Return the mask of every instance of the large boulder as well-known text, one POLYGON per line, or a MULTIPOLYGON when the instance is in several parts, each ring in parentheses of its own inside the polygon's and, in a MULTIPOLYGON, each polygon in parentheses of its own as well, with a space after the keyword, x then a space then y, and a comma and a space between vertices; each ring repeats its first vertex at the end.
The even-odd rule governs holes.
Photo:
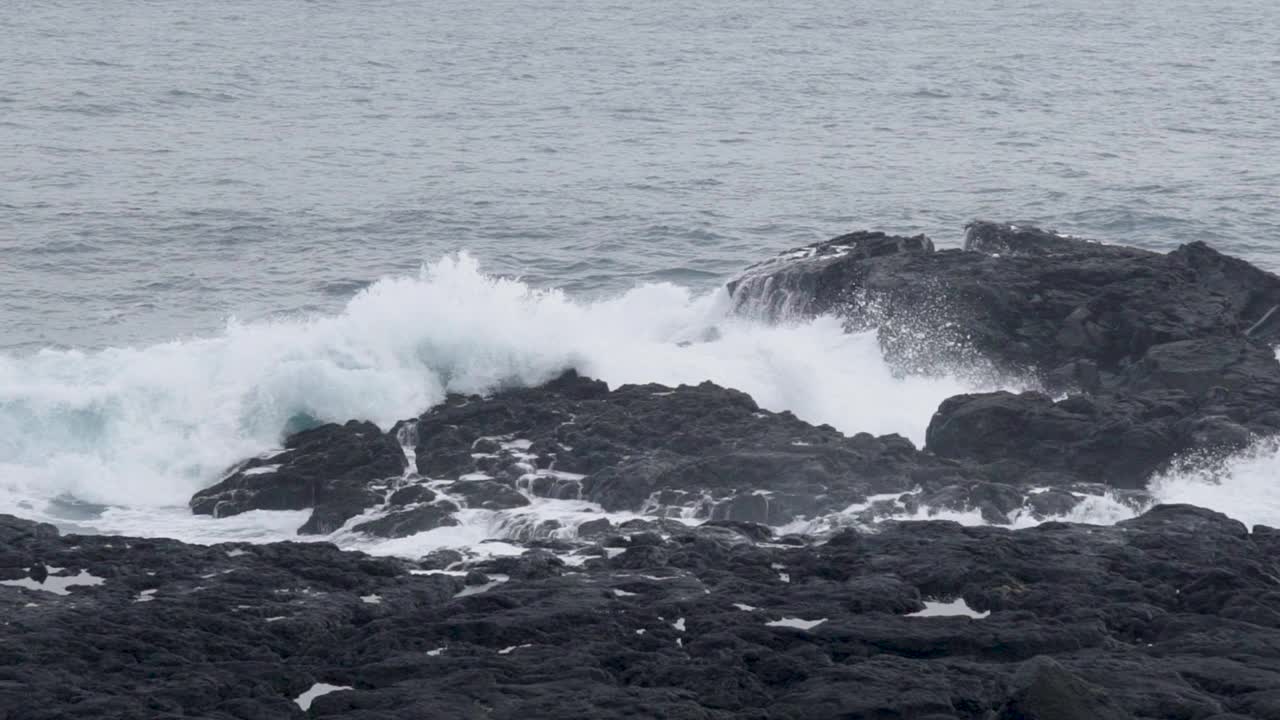
POLYGON ((343 425, 329 424, 297 433, 286 440, 284 450, 271 456, 251 459, 236 466, 218 483, 195 494, 189 503, 193 513, 226 517, 252 510, 292 510, 313 509, 312 517, 298 530, 303 534, 325 534, 340 528, 348 519, 383 501, 379 485, 402 475, 407 463, 402 449, 395 438, 368 422, 350 421, 343 425))
POLYGON ((1042 393, 993 393, 957 396, 944 401, 928 427, 926 449, 941 457, 981 464, 984 475, 1015 483, 1030 482, 1051 473, 1066 473, 1079 482, 1096 482, 1124 488, 1143 488, 1151 475, 1190 447, 1191 428, 1181 419, 1193 410, 1185 396, 1177 395, 1103 402, 1082 395, 1056 401, 1042 393))
POLYGON ((1259 437, 1280 433, 1280 366, 1272 349, 1249 338, 1185 340, 1153 346, 1125 369, 1113 387, 1097 387, 1092 393, 1055 400, 1044 394, 998 392, 955 396, 943 402, 932 419, 926 434, 926 449, 941 457, 982 464, 986 476, 1006 479, 1063 471, 1083 482, 1099 482, 1122 488, 1142 488, 1153 474, 1182 458, 1212 459, 1242 449, 1259 437))
POLYGON ((353 530, 373 536, 387 538, 400 538, 444 527, 456 526, 460 523, 453 515, 460 509, 450 501, 444 500, 433 503, 419 505, 411 508, 393 510, 380 517, 354 525, 353 530))
POLYGON ((1097 243, 1025 227, 979 222, 969 225, 965 249, 936 251, 926 237, 902 238, 876 233, 853 233, 785 254, 750 268, 728 285, 736 305, 745 312, 809 316, 833 312, 846 316, 852 327, 876 327, 887 354, 905 370, 925 369, 939 362, 971 363, 980 358, 994 363, 1000 370, 1031 373, 1048 380, 1073 375, 1081 362, 1089 365, 1094 373, 1113 374, 1157 345, 1195 339, 1249 336, 1269 340, 1280 336, 1280 278, 1196 242, 1166 254, 1097 243))

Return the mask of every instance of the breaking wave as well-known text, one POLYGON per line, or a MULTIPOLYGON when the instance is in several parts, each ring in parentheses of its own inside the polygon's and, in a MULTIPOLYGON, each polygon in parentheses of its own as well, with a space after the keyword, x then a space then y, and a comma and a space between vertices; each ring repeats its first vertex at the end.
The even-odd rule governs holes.
POLYGON ((1280 526, 1280 484, 1276 480, 1280 465, 1280 440, 1270 438, 1257 441, 1253 446, 1220 462, 1175 470, 1153 479, 1149 489, 1157 502, 1192 504, 1221 512, 1249 526, 1257 525, 1280 526))
MULTIPOLYGON (((0 355, 0 511, 95 530, 206 542, 288 539, 307 513, 250 513, 219 521, 189 515, 185 501, 239 459, 274 449, 291 429, 315 422, 367 418, 386 428, 441 401, 447 392, 486 393, 505 387, 540 384, 571 367, 610 383, 696 383, 708 380, 749 392, 761 406, 852 433, 900 433, 920 445, 931 415, 943 398, 983 388, 953 374, 898 377, 884 361, 874 333, 847 333, 835 317, 777 323, 739 315, 724 290, 700 294, 672 284, 648 284, 607 300, 585 301, 483 273, 475 260, 463 254, 425 265, 414 276, 385 278, 358 292, 337 315, 248 323, 231 320, 220 334, 141 347, 80 351, 47 350, 25 355, 0 355)), ((1265 442, 1212 468, 1175 471, 1155 479, 1150 493, 1156 502, 1187 502, 1219 510, 1248 523, 1280 524, 1280 488, 1271 479, 1280 463, 1280 443, 1265 442)), ((340 532, 330 539, 378 553, 408 554, 442 546, 475 545, 488 538, 519 537, 550 517, 568 531, 601 510, 582 503, 537 499, 526 511, 463 511, 463 525, 381 544, 340 532)), ((1142 509, 1110 497, 1088 497, 1064 520, 1108 524, 1134 516, 1142 509)), ((899 519, 950 519, 970 525, 984 522, 979 512, 938 512, 925 508, 890 516, 899 519)), ((858 522, 860 507, 807 522, 804 531, 858 522)), ((1014 528, 1038 523, 1029 514, 1009 518, 1014 528)), ((486 543, 489 552, 501 551, 501 544, 486 543)))
POLYGON ((51 499, 70 496, 84 502, 129 507, 184 506, 191 493, 209 484, 232 462, 277 446, 286 430, 310 422, 367 418, 386 428, 439 402, 447 392, 484 393, 506 386, 540 384, 570 367, 614 385, 633 382, 696 383, 707 379, 748 392, 763 406, 851 432, 900 433, 921 444, 928 421, 941 399, 970 388, 951 376, 896 378, 883 360, 873 334, 845 334, 836 318, 776 324, 733 316, 724 290, 701 295, 671 284, 647 284, 617 297, 589 302, 483 273, 475 260, 464 254, 424 265, 416 276, 384 278, 354 296, 339 315, 250 323, 230 321, 220 334, 136 348, 110 348, 93 352, 49 350, 18 356, 0 355, 0 510, 32 516, 51 499))

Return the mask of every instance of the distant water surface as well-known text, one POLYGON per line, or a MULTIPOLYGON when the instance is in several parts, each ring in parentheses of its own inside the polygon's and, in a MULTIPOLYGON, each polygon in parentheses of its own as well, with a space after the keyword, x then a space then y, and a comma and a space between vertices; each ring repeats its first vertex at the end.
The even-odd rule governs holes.
POLYGON ((1071 232, 1159 249, 1202 239, 1275 270, 1280 264, 1280 5, 1271 0, 1183 1, 866 0, 642 2, 394 0, 169 2, 58 0, 10 4, 0 18, 0 348, 23 353, 45 346, 99 347, 150 343, 219 330, 227 318, 335 312, 369 282, 466 247, 487 269, 581 296, 606 296, 654 280, 704 288, 765 254, 855 228, 927 233, 944 246, 958 242, 963 223, 975 217, 1038 222, 1071 232))

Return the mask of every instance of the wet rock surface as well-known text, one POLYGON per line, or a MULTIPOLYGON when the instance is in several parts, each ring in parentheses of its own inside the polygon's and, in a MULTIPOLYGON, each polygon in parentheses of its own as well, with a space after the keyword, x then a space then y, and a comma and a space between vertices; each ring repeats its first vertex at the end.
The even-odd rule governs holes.
POLYGON ((194 513, 225 517, 253 510, 296 510, 313 508, 313 514, 299 530, 299 534, 325 534, 333 531, 368 507, 381 501, 381 484, 402 474, 406 461, 400 446, 373 423, 352 421, 343 425, 329 424, 294 434, 286 441, 284 450, 269 457, 251 459, 232 469, 222 481, 195 494, 189 503, 194 513))
POLYGON ((1165 254, 1071 238, 1029 227, 977 222, 968 227, 965 249, 936 250, 926 237, 903 238, 865 232, 850 234, 784 254, 750 268, 729 286, 740 308, 769 315, 838 313, 847 317, 853 327, 877 327, 885 350, 902 366, 912 368, 947 357, 964 363, 981 357, 1005 371, 1028 372, 1047 378, 1080 372, 1123 384, 1117 376, 1155 346, 1204 338, 1271 340, 1280 335, 1280 313, 1270 314, 1280 303, 1280 278, 1196 242, 1165 254))
POLYGON ((814 516, 842 509, 873 494, 911 491, 922 479, 945 475, 952 466, 920 453, 910 442, 898 436, 843 435, 828 426, 812 426, 787 413, 765 412, 746 394, 709 383, 694 386, 628 385, 610 391, 604 383, 569 373, 539 388, 509 390, 488 398, 453 396, 413 422, 418 471, 422 476, 437 478, 443 466, 437 455, 445 441, 453 445, 447 456, 466 454, 468 460, 449 460, 449 473, 459 479, 443 490, 467 498, 467 506, 497 509, 521 506, 523 499, 516 487, 536 497, 589 500, 609 510, 781 524, 802 516, 814 516))
POLYGON ((1280 661, 1280 531, 1245 527, 1218 514, 1186 506, 1162 506, 1111 528, 1052 523, 1020 531, 937 522, 888 523, 871 535, 849 530, 788 545, 760 526, 720 523, 656 533, 617 534, 609 544, 587 542, 559 552, 533 548, 520 557, 453 561, 443 573, 430 562, 373 558, 322 543, 200 546, 138 538, 58 536, 52 527, 0 517, 0 715, 8 720, 198 716, 210 718, 623 717, 754 718, 1158 718, 1273 717, 1280 661), (29 579, 37 566, 55 578, 86 573, 103 581, 55 594, 29 579), (318 683, 347 688, 316 697, 305 714, 294 700, 318 683))
POLYGON ((299 533, 403 538, 484 517, 504 532, 502 546, 438 549, 418 558, 375 558, 322 543, 198 546, 166 540, 60 534, 53 528, 0 515, 0 720, 74 717, 613 718, 1183 718, 1280 717, 1280 532, 1189 506, 1159 506, 1109 528, 1058 522, 1088 496, 1103 495, 1146 510, 1151 477, 1178 462, 1209 462, 1280 431, 1280 366, 1270 345, 1280 331, 1280 279, 1196 243, 1164 255, 1004 225, 975 223, 962 250, 936 250, 928 239, 858 232, 762 262, 729 286, 740 310, 775 316, 839 312, 852 330, 876 328, 887 357, 904 373, 963 362, 1028 379, 1044 392, 976 392, 947 399, 931 420, 924 449, 898 436, 848 435, 759 407, 746 393, 718 386, 607 385, 570 371, 538 388, 505 389, 487 397, 458 395, 386 432, 367 422, 326 425, 292 435, 279 453, 247 460, 191 499, 191 511, 221 518, 251 510, 313 510, 299 533), (988 526, 885 519, 977 512, 988 526), (555 502, 575 504, 576 527, 530 510, 555 502), (1016 532, 999 526, 1026 515, 1046 523, 1016 532))
POLYGON ((1280 368, 1273 344, 1280 336, 1280 278, 1197 242, 1163 254, 1093 242, 1026 227, 979 222, 969 226, 964 250, 936 250, 926 238, 898 238, 878 233, 854 233, 782 255, 751 268, 729 285, 740 310, 770 316, 836 313, 845 317, 851 329, 875 328, 888 358, 904 372, 933 371, 940 366, 1030 379, 1052 395, 997 393, 959 396, 945 401, 930 425, 927 446, 936 456, 982 464, 979 474, 1004 482, 1036 472, 1060 472, 1079 482, 1101 482, 1120 488, 1142 488, 1151 476, 1185 455, 1221 456, 1280 431, 1280 368))
MULTIPOLYGON (((696 386, 629 385, 613 389, 571 371, 541 387, 505 390, 490 397, 451 395, 440 405, 384 434, 367 422, 326 426, 294 435, 281 455, 248 461, 191 500, 193 511, 223 516, 251 509, 315 509, 300 533, 329 533, 347 524, 357 532, 391 538, 455 524, 458 509, 518 512, 536 498, 590 501, 611 512, 755 522, 774 526, 856 509, 867 519, 931 508, 980 512, 989 522, 1006 523, 1019 512, 1047 518, 1095 488, 1134 493, 1179 461, 1212 462, 1280 431, 1280 364, 1268 342, 1280 326, 1280 279, 1197 243, 1164 255, 1005 225, 974 223, 964 250, 937 251, 928 239, 859 232, 785 254, 751 269, 729 286, 742 309, 775 314, 844 313, 852 328, 874 323, 887 354, 910 372, 914 358, 980 357, 1005 371, 1029 372, 1051 394, 995 392, 955 396, 945 401, 930 422, 924 453, 899 436, 847 435, 760 408, 747 394, 707 383, 696 386), (414 461, 405 469, 400 444, 404 443, 414 461), (1032 499, 1030 488, 1056 490, 1032 499)), ((550 537, 563 529, 555 523, 528 523, 522 537, 550 537)))

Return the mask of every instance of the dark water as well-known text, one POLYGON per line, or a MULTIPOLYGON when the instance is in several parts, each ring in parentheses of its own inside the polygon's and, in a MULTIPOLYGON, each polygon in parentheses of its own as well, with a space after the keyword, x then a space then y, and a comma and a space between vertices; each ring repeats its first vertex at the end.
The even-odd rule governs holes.
POLYGON ((0 24, 0 347, 27 351, 43 345, 104 346, 151 342, 215 330, 227 317, 334 311, 363 285, 458 248, 469 248, 489 269, 580 294, 611 294, 655 279, 705 287, 766 253, 855 228, 928 233, 943 245, 957 242, 964 222, 975 217, 1036 222, 1073 232, 1157 249, 1199 239, 1280 270, 1280 6, 1270 0, 1196 1, 1008 0, 585 3, 557 1, 439 2, 85 2, 62 0, 7 6, 0 24))

